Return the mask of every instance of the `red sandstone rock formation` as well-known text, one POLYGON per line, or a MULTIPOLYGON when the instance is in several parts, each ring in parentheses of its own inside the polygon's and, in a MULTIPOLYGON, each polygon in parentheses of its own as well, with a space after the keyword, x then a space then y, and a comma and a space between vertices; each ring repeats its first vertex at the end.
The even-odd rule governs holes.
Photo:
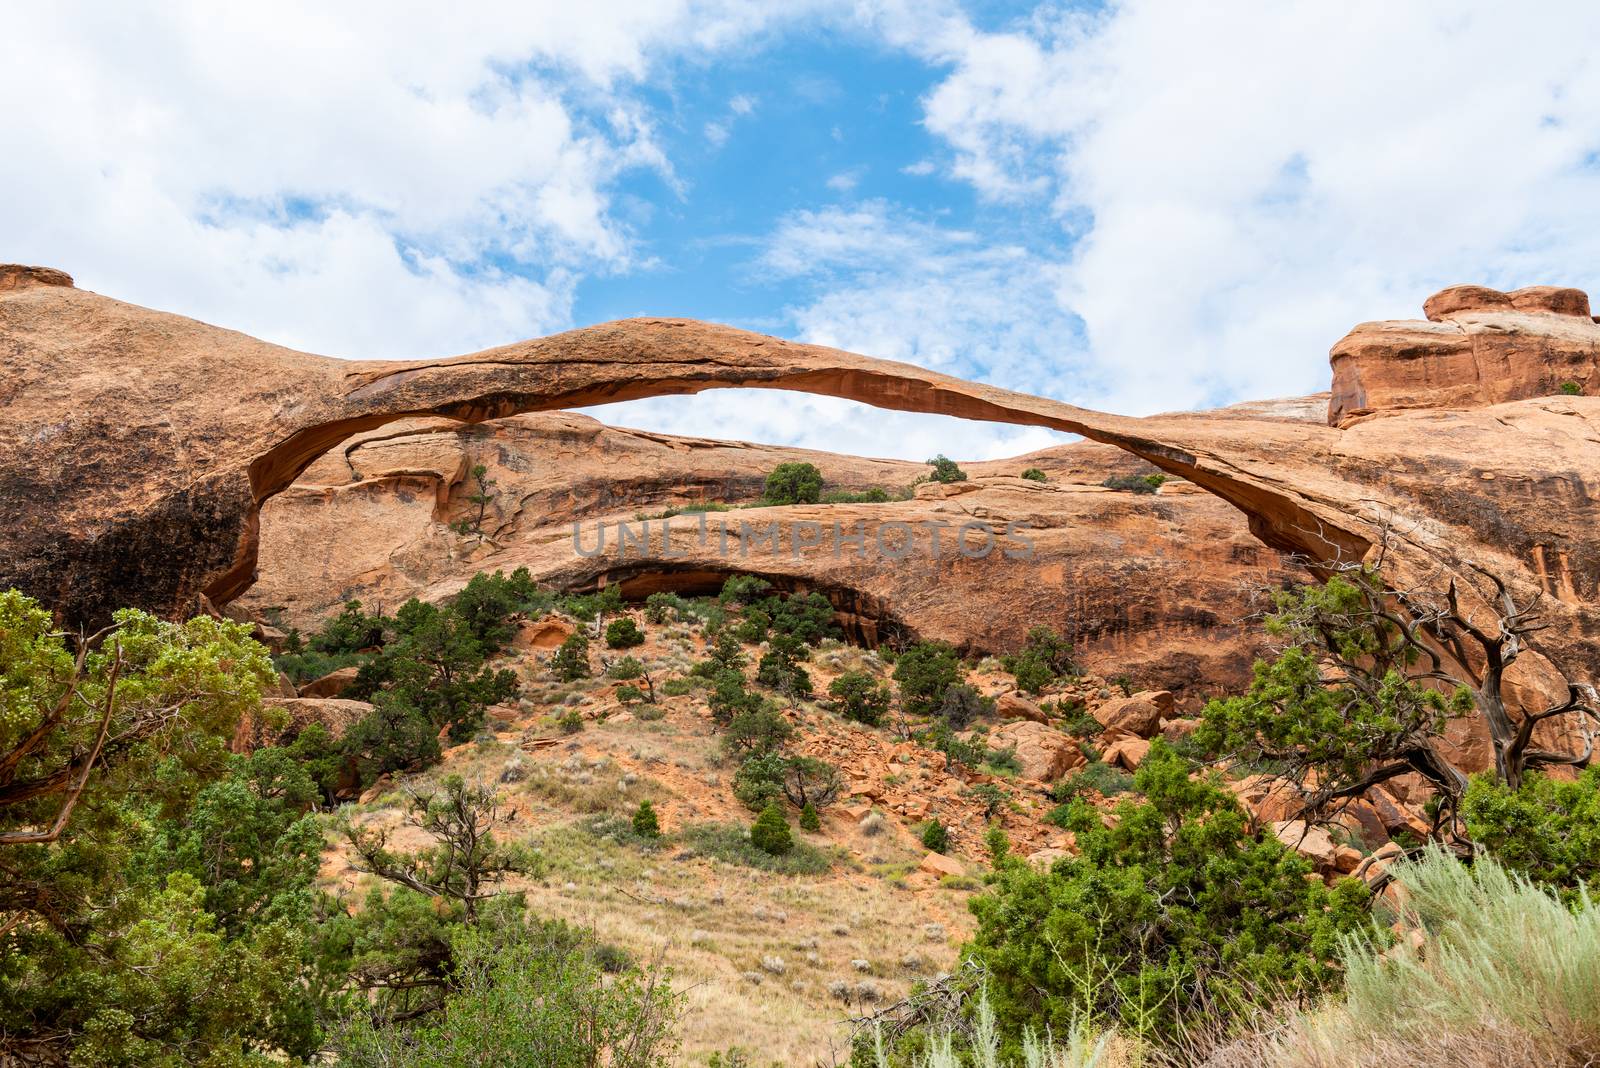
MULTIPOLYGON (((1050 427, 1116 445, 1208 490, 1247 513, 1252 531, 1269 545, 1320 560, 1359 559, 1387 540, 1385 567, 1396 585, 1437 585, 1452 578, 1481 591, 1484 571, 1502 576, 1523 601, 1542 590, 1548 623, 1518 665, 1518 683, 1545 695, 1559 675, 1590 682, 1600 677, 1600 506, 1600 399, 1584 396, 1502 397, 1479 390, 1438 398, 1453 408, 1405 409, 1338 428, 1284 419, 1206 414, 1127 419, 940 375, 910 366, 686 320, 646 319, 606 324, 447 360, 400 363, 347 362, 287 350, 224 330, 10 272, 23 280, 0 293, 0 585, 18 585, 78 620, 101 617, 116 604, 132 603, 170 613, 191 611, 201 593, 220 603, 236 598, 256 577, 259 508, 338 442, 401 417, 428 413, 471 422, 531 411, 727 386, 786 388, 846 397, 885 407, 1050 427)), ((1577 316, 1535 312, 1514 322, 1525 343, 1570 367, 1590 329, 1577 316)), ((1374 410, 1372 398, 1341 403, 1336 392, 1334 411, 1374 410)))

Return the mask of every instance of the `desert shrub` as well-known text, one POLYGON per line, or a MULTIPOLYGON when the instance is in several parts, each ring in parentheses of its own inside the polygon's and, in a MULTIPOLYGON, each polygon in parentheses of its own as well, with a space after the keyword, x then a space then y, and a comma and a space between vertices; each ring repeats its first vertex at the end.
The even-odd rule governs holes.
POLYGON ((1581 887, 1593 884, 1600 871, 1600 768, 1588 768, 1574 781, 1557 780, 1541 773, 1530 773, 1515 792, 1488 775, 1474 776, 1463 798, 1462 812, 1470 838, 1486 849, 1505 868, 1559 894, 1570 903, 1576 903, 1581 887))
POLYGON ((1582 387, 1577 383, 1573 381, 1565 381, 1560 386, 1560 393, 1564 395, 1575 396, 1582 395, 1582 387))
POLYGON ((818 758, 800 755, 786 757, 784 762, 781 781, 784 795, 797 808, 823 808, 835 802, 844 785, 844 779, 836 766, 818 758))
POLYGON ((943 483, 952 483, 966 481, 968 476, 954 461, 947 458, 942 453, 927 461, 933 469, 928 477, 934 482, 943 483))
POLYGON ((386 634, 386 620, 380 615, 370 615, 364 612, 360 601, 353 600, 346 603, 338 614, 326 621, 318 633, 311 637, 308 644, 312 651, 327 654, 355 653, 376 649, 384 643, 386 634))
POLYGON ((750 832, 750 843, 761 851, 773 856, 780 856, 790 851, 794 844, 792 834, 786 820, 781 806, 775 801, 769 803, 763 810, 752 825, 750 832))
POLYGON ((643 663, 631 655, 622 657, 612 663, 607 667, 606 674, 611 678, 623 681, 629 681, 641 678, 646 673, 643 663))
POLYGON ((801 829, 810 833, 817 833, 821 831, 821 824, 820 815, 815 804, 808 801, 801 810, 798 820, 799 825, 801 829))
POLYGON ((714 723, 721 727, 727 727, 739 716, 765 706, 765 702, 760 695, 749 692, 743 676, 737 672, 725 670, 718 674, 713 681, 712 691, 708 698, 708 707, 714 723))
POLYGON ((1033 694, 1039 693, 1060 677, 1073 674, 1077 671, 1072 658, 1072 644, 1048 626, 1036 625, 1028 630, 1023 649, 1001 657, 1002 666, 1015 677, 1019 688, 1033 694))
POLYGON ((642 838, 651 839, 659 838, 661 832, 658 818, 651 801, 647 799, 641 802, 632 819, 632 827, 634 834, 642 838))
POLYGON ((783 781, 787 767, 787 757, 775 750, 755 755, 742 762, 735 774, 733 784, 733 793, 739 801, 752 811, 759 813, 769 804, 784 797, 783 781))
POLYGON ((751 604, 763 599, 771 588, 771 584, 765 580, 753 575, 736 575, 728 578, 724 583, 718 599, 725 604, 751 604))
POLYGON ((1051 789, 1051 795, 1054 800, 1065 803, 1092 790, 1105 797, 1113 797, 1127 792, 1134 787, 1135 775, 1099 760, 1095 760, 1061 778, 1051 789))
POLYGON ((576 708, 570 708, 557 718, 556 724, 563 734, 573 734, 582 732, 584 728, 584 721, 576 708))
POLYGON ((1152 474, 1144 476, 1130 475, 1110 476, 1102 482, 1102 486, 1116 490, 1128 491, 1137 494, 1154 494, 1167 478, 1164 474, 1152 474))
POLYGON ((942 822, 935 818, 928 821, 922 830, 920 836, 920 841, 924 847, 934 852, 941 853, 945 852, 949 844, 948 833, 942 822))
POLYGON ((364 664, 371 657, 372 653, 341 653, 331 654, 305 649, 298 653, 287 652, 273 658, 274 666, 298 686, 322 677, 340 668, 364 664))
POLYGON ((666 974, 628 968, 609 978, 605 973, 608 955, 563 941, 527 936, 510 939, 472 930, 457 936, 453 949, 458 962, 455 983, 436 1015, 416 1023, 375 1026, 364 1009, 353 1011, 333 1043, 340 1064, 356 1068, 454 1068, 488 1063, 516 1068, 575 1068, 602 1063, 613 1068, 650 1068, 674 1060, 679 1003, 666 974))
POLYGON ((773 752, 781 748, 793 734, 793 728, 785 717, 766 703, 762 702, 740 712, 730 720, 723 738, 723 746, 730 756, 740 760, 773 752))
POLYGON ((614 620, 607 625, 605 633, 606 644, 610 648, 629 648, 643 644, 645 640, 644 634, 632 617, 626 616, 614 620))
POLYGON ((823 484, 822 475, 816 466, 807 462, 787 462, 777 465, 765 479, 763 499, 766 503, 777 505, 788 505, 818 502, 823 484))
POLYGON ((1125 1051, 1114 1032, 1101 1032, 1077 1017, 1069 1029, 1040 1034, 1026 1028, 1014 1056, 1007 1052, 1002 1031, 986 994, 981 988, 954 1021, 928 1012, 921 1022, 891 1042, 880 1025, 859 1035, 852 1063, 865 1068, 1094 1068, 1126 1068, 1143 1063, 1142 1059, 1125 1051))
POLYGON ((988 828, 985 835, 985 843, 986 849, 990 856, 992 865, 997 868, 1010 856, 1011 844, 1009 837, 1001 826, 995 824, 988 828))
POLYGON ((773 638, 768 649, 759 662, 757 673, 758 682, 790 697, 809 697, 813 692, 813 687, 809 674, 799 661, 804 650, 794 638, 780 635, 773 638))
POLYGON ((1210 1022, 1223 1031, 1266 1000, 1310 995, 1337 984, 1340 938, 1366 930, 1366 888, 1349 879, 1330 889, 1311 876, 1310 865, 1267 832, 1251 831, 1249 820, 1229 791, 1206 779, 1190 779, 1188 766, 1157 740, 1135 778, 1145 800, 1121 802, 1114 827, 1104 827, 1095 808, 1077 800, 1070 822, 1081 853, 1042 872, 1020 862, 1004 863, 994 877, 994 889, 970 902, 980 926, 964 954, 988 969, 988 990, 1004 1030, 1015 1036, 1025 1027, 1065 1032, 1082 1013, 1158 1041, 1177 1040, 1184 1014, 1203 1009, 1210 1022))
POLYGON ((832 860, 829 853, 803 842, 792 841, 791 848, 785 853, 774 855, 754 845, 750 830, 738 824, 699 824, 685 828, 676 835, 677 840, 699 855, 776 874, 789 875, 821 875, 832 868, 832 860))
POLYGON ((565 598, 561 603, 561 609, 579 621, 591 623, 603 616, 622 611, 623 603, 620 585, 612 585, 592 593, 572 595, 565 598))
POLYGON ((693 692, 704 684, 697 679, 688 677, 679 677, 666 680, 662 685, 662 693, 666 696, 681 696, 693 692))
POLYGON ((1467 867, 1435 847, 1417 861, 1397 864, 1393 873, 1406 892, 1398 943, 1379 953, 1376 947, 1353 941, 1342 955, 1346 993, 1314 1012, 1297 1014, 1248 1045, 1247 1054, 1228 1062, 1252 1068, 1363 1068, 1400 1064, 1422 1068, 1538 1068, 1589 1063, 1600 1044, 1600 984, 1595 981, 1593 961, 1600 952, 1600 910, 1583 898, 1573 908, 1487 857, 1467 867))
POLYGON ((1007 796, 1004 791, 994 784, 985 782, 974 785, 967 790, 965 794, 984 804, 984 818, 991 819, 1007 804, 1007 796))
POLYGON ((948 689, 964 680, 964 666, 952 647, 944 642, 918 642, 898 656, 892 678, 899 686, 902 705, 910 714, 931 715, 938 711, 948 689))
POLYGON ((550 666, 560 680, 569 682, 588 677, 590 673, 588 654, 590 641, 581 628, 565 639, 551 658, 550 666))
POLYGON ((980 717, 993 713, 995 706, 995 700, 985 696, 969 685, 959 683, 947 687, 937 709, 938 718, 952 730, 964 730, 980 717))
POLYGON ((884 503, 894 499, 888 491, 880 487, 872 487, 863 491, 834 490, 823 493, 820 499, 824 504, 845 504, 884 503))
POLYGON ((625 705, 632 703, 644 703, 647 699, 647 694, 642 690, 630 684, 624 684, 615 691, 618 701, 625 705))
POLYGON ((1093 715, 1082 702, 1062 700, 1057 707, 1057 713, 1060 718, 1060 728, 1066 732, 1082 738, 1091 738, 1097 736, 1104 730, 1104 726, 1093 715))
POLYGON ((535 586, 527 569, 519 568, 509 578, 499 571, 477 573, 451 601, 449 607, 464 623, 486 653, 495 653, 507 646, 517 631, 512 616, 528 611, 549 596, 535 586))
POLYGON ((1043 482, 1047 482, 1047 476, 1043 470, 1036 468, 1028 468, 1021 473, 1020 477, 1032 481, 1043 482))
POLYGON ((888 713, 892 699, 888 686, 864 671, 848 671, 837 677, 829 686, 828 691, 833 709, 845 718, 871 726, 878 726, 888 713))

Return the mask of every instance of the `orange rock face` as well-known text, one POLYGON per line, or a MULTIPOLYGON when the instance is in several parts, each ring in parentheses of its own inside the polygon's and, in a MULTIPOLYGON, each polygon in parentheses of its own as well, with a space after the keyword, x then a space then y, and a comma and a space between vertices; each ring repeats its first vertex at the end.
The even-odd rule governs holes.
POLYGON ((1600 326, 1591 317, 1588 296, 1581 290, 1542 286, 1506 293, 1480 286, 1456 286, 1434 295, 1423 305, 1428 322, 1401 321, 1362 323, 1332 348, 1333 388, 1328 421, 1342 427, 1367 417, 1416 409, 1467 408, 1561 394, 1564 384, 1590 396, 1600 393, 1600 326))
MULTIPOLYGON (((730 573, 755 572, 785 589, 819 590, 830 597, 853 636, 870 643, 894 634, 938 638, 981 652, 1015 649, 1031 624, 1048 623, 1072 638, 1087 668, 1182 690, 1243 683, 1259 650, 1256 629, 1237 622, 1254 610, 1250 590, 1293 580, 1298 571, 1253 538, 1239 513, 1214 497, 1171 482, 1156 496, 1110 491, 1098 485, 1107 475, 1149 469, 1118 449, 1080 442, 1014 460, 967 464, 961 493, 879 504, 762 508, 707 514, 704 539, 696 515, 640 521, 686 502, 748 503, 760 497, 766 474, 780 462, 816 463, 832 488, 901 490, 926 471, 926 465, 612 429, 584 416, 544 412, 470 426, 415 420, 358 436, 327 454, 261 512, 261 578, 238 604, 247 610, 281 610, 284 622, 308 630, 346 598, 391 607, 411 596, 444 597, 480 570, 528 568, 536 578, 568 589, 617 582, 633 597, 664 588, 687 593, 714 592, 730 573), (959 549, 960 526, 975 521, 1002 532, 1012 523, 1027 524, 1033 557, 1010 559, 998 548, 983 558, 966 558, 959 549), (447 523, 469 511, 467 469, 483 463, 495 488, 483 542, 452 532, 447 523), (916 552, 898 561, 876 553, 877 534, 902 523, 915 534, 916 552), (862 535, 866 552, 831 544, 834 526, 862 535), (1016 477, 1029 466, 1047 472, 1045 484, 1016 477), (647 537, 620 544, 619 527, 647 537), (603 528, 606 550, 586 557, 597 544, 603 528)), ((569 631, 529 623, 517 642, 553 648, 569 631)))
MULTIPOLYGON (((257 577, 260 508, 339 442, 402 417, 432 414, 470 422, 535 411, 728 386, 782 388, 839 396, 883 407, 1055 428, 1122 448, 1236 506, 1265 544, 1319 561, 1363 559, 1386 540, 1385 573, 1394 585, 1437 585, 1452 579, 1481 592, 1486 569, 1503 578, 1523 603, 1542 590, 1545 627, 1516 666, 1531 695, 1547 696, 1559 674, 1584 683, 1600 677, 1600 397, 1530 394, 1568 380, 1593 394, 1595 323, 1546 310, 1464 311, 1440 323, 1377 324, 1359 328, 1335 350, 1334 427, 1249 410, 1129 419, 965 381, 906 365, 687 320, 644 319, 605 324, 450 359, 399 363, 349 362, 286 350, 242 335, 57 284, 40 284, 35 281, 0 290, 0 584, 36 595, 74 622, 98 620, 125 603, 174 614, 194 611, 202 594, 218 605, 237 598, 257 577), (1460 372, 1413 374, 1396 389, 1392 365, 1414 349, 1428 357, 1402 366, 1452 366, 1460 372), (1476 385, 1451 387, 1471 367, 1476 385)), ((1572 298, 1547 295, 1523 300, 1543 308, 1576 306, 1572 298)), ((971 492, 937 502, 959 512, 971 492)))

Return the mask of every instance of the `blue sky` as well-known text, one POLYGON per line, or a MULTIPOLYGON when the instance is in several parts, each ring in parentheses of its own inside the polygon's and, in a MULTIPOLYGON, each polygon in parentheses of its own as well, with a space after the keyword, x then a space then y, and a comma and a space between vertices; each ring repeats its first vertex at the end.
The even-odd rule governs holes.
MULTIPOLYGON (((64 267, 85 287, 330 355, 395 358, 455 353, 636 313, 697 317, 842 347, 1132 415, 1324 389, 1327 348, 1359 320, 1415 316, 1428 293, 1453 283, 1591 285, 1600 254, 1600 69, 1591 55, 1600 7, 1549 0, 1536 18, 1510 19, 1490 0, 1440 5, 1241 0, 1194 6, 1147 0, 1102 5, 798 0, 779 6, 711 0, 608 0, 475 5, 450 15, 386 4, 291 3, 219 14, 207 3, 34 5, 11 14, 0 62, 20 83, 51 87, 0 119, 0 258, 64 267)), ((829 398, 723 391, 594 409, 598 418, 655 429, 922 459, 936 451, 973 458, 1017 454, 1061 439, 1042 431, 870 411, 829 398)))

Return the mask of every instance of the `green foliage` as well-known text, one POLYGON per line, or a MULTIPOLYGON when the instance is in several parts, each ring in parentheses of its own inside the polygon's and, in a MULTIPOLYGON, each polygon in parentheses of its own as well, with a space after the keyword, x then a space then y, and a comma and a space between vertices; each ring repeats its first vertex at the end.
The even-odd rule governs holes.
POLYGON ((984 819, 992 819, 1007 804, 1007 795, 995 783, 978 783, 966 791, 967 795, 984 804, 984 819))
POLYGON ((740 604, 747 605, 755 603, 765 597, 772 585, 767 581, 751 575, 734 575, 726 580, 718 598, 724 604, 740 604))
POLYGON ((777 750, 753 755, 742 763, 735 774, 733 788, 734 796, 750 810, 758 813, 784 796, 784 780, 787 770, 788 758, 777 750))
POLYGON ((625 705, 632 703, 641 703, 647 700, 647 696, 645 692, 637 687, 629 684, 617 687, 616 696, 619 702, 625 705))
POLYGON ((1600 873, 1600 768, 1588 768, 1574 781, 1561 781, 1539 773, 1530 773, 1516 792, 1489 775, 1475 775, 1464 796, 1462 810, 1469 837, 1485 848, 1505 868, 1559 894, 1570 903, 1576 903, 1582 886, 1593 886, 1600 873))
POLYGON ((1029 628, 1023 648, 1016 653, 1000 657, 1003 667, 1014 675, 1021 690, 1037 695, 1059 678, 1077 673, 1072 657, 1072 644, 1048 626, 1038 625, 1029 628))
POLYGON ((346 603, 338 614, 325 622, 321 630, 311 638, 308 644, 311 651, 332 655, 357 653, 376 649, 384 643, 386 635, 386 619, 380 615, 369 615, 363 611, 360 601, 353 600, 346 603))
POLYGON ((679 677, 666 680, 662 685, 661 690, 662 694, 669 697, 685 695, 694 691, 704 685, 699 679, 690 677, 679 677))
POLYGON ((645 637, 638 625, 631 617, 625 616, 614 620, 607 625, 605 636, 607 646, 614 649, 635 647, 644 643, 645 637))
POLYGON ((490 504, 499 494, 492 489, 498 483, 487 477, 487 467, 480 463, 470 468, 470 476, 473 481, 473 491, 466 497, 472 508, 467 515, 449 524, 449 529, 463 537, 474 536, 481 542, 487 535, 484 528, 490 504))
POLYGON ((1043 483, 1047 481, 1047 477, 1044 471, 1038 468, 1028 468, 1021 473, 1020 478, 1043 483))
POLYGON ((990 856, 992 865, 998 870, 1010 856, 1011 844, 1009 837, 1001 826, 996 824, 990 826, 986 832, 985 839, 986 848, 990 856))
POLYGON ((708 707, 714 723, 719 727, 726 728, 740 715, 752 712, 765 706, 762 696, 748 691, 743 675, 734 670, 724 670, 714 677, 712 691, 708 699, 708 707))
POLYGON ((979 693, 975 688, 963 683, 958 683, 947 687, 937 709, 937 717, 953 731, 964 730, 980 717, 994 713, 996 701, 979 693))
POLYGON ((1307 586, 1280 594, 1276 610, 1268 619, 1268 630, 1285 648, 1274 661, 1256 663, 1251 686, 1244 695, 1208 702, 1194 740, 1206 753, 1229 754, 1251 765, 1271 761, 1283 768, 1284 777, 1300 781, 1312 774, 1329 797, 1340 789, 1359 789, 1374 767, 1416 759, 1418 767, 1428 768, 1432 743, 1450 720, 1473 710, 1472 694, 1464 686, 1449 696, 1408 677, 1420 654, 1392 620, 1372 613, 1371 604, 1382 601, 1382 579, 1371 571, 1333 576, 1322 586, 1307 586), (1349 666, 1342 681, 1324 679, 1323 661, 1330 654, 1349 666))
POLYGON ((1151 474, 1146 476, 1130 475, 1119 475, 1109 477, 1102 482, 1102 487, 1142 494, 1154 494, 1168 477, 1163 474, 1151 474))
POLYGON ((765 502, 775 505, 791 505, 818 502, 823 484, 822 476, 817 467, 807 462, 785 462, 776 466, 766 478, 763 496, 765 502))
POLYGON ((541 932, 505 935, 477 930, 457 931, 450 946, 455 963, 452 987, 437 1012, 416 1023, 375 1026, 366 1012, 352 1013, 334 1044, 339 1064, 355 1068, 469 1068, 489 1064, 511 1068, 651 1068, 674 1061, 677 1045, 675 1030, 680 1004, 665 974, 628 969, 608 978, 604 971, 605 954, 541 932))
POLYGON ((750 829, 750 842, 758 849, 772 856, 780 856, 789 852, 794 846, 792 834, 784 816, 782 807, 774 800, 764 808, 750 829))
POLYGON ((565 734, 574 734, 582 732, 585 725, 582 717, 576 708, 570 708, 557 718, 557 727, 565 734))
POLYGON ((466 629, 478 642, 485 656, 504 650, 517 632, 512 616, 537 608, 548 595, 535 586, 527 569, 519 568, 509 578, 498 572, 478 572, 451 601, 449 606, 453 614, 461 620, 466 629))
POLYGON ((1340 939, 1365 929, 1366 889, 1349 879, 1331 890, 1310 876, 1310 866, 1269 833, 1251 832, 1248 819, 1229 792, 1207 780, 1190 779, 1188 766, 1157 739, 1135 780, 1146 800, 1120 804, 1115 827, 1104 827, 1094 809, 1079 800, 1070 822, 1082 855, 1058 861, 1048 872, 1015 862, 1001 865, 992 891, 970 902, 980 926, 964 953, 988 969, 988 990, 1004 1028, 1014 1035, 1025 1026, 1061 1032, 1083 1017, 1113 1022, 1137 1035, 1161 1041, 1179 1039, 1183 1014, 1203 1008, 1208 1022, 1223 1031, 1263 1001, 1309 995, 1335 984, 1340 939))
POLYGON ((820 499, 823 504, 861 504, 884 503, 894 500, 909 499, 910 494, 905 492, 893 495, 881 487, 872 487, 862 491, 834 490, 824 492, 820 499))
POLYGON ((608 666, 606 673, 611 678, 623 681, 629 681, 641 678, 646 673, 643 663, 631 655, 619 658, 608 666))
POLYGON ((679 841, 699 855, 776 874, 813 876, 827 873, 832 867, 831 854, 801 841, 794 841, 786 852, 775 855, 754 845, 750 831, 738 824, 701 824, 685 828, 676 836, 679 841))
POLYGON ((103 1065, 243 1065, 249 1048, 280 1048, 302 1057, 316 1046, 314 1012, 323 994, 312 973, 306 927, 321 842, 301 808, 315 792, 310 780, 267 749, 248 759, 229 756, 227 744, 242 713, 258 714, 260 693, 275 677, 267 656, 242 625, 205 617, 173 624, 130 609, 115 613, 115 629, 77 659, 38 604, 14 591, 0 592, 0 759, 0 927, 0 1032, 8 1049, 25 1048, 47 1061, 103 1065), (70 790, 81 762, 98 753, 81 795, 70 790), (54 840, 27 840, 35 829, 48 827, 63 820, 54 840))
POLYGON ((1060 718, 1059 728, 1068 733, 1081 738, 1094 738, 1104 731, 1104 727, 1081 701, 1069 701, 1064 699, 1057 704, 1057 713, 1060 718))
POLYGON ((641 802, 632 819, 632 831, 641 838, 652 839, 659 838, 661 831, 657 815, 650 800, 646 799, 641 802))
POLYGON ((590 673, 589 658, 589 640, 583 629, 579 628, 566 638, 552 656, 550 663, 551 668, 562 681, 570 682, 589 677, 590 673))
POLYGON ((799 827, 803 830, 810 833, 818 833, 822 830, 820 816, 815 804, 808 801, 801 810, 798 820, 799 827))
POLYGON ((948 833, 942 822, 935 818, 928 821, 920 833, 920 840, 923 846, 933 852, 944 853, 948 847, 949 843, 948 833))
POLYGON ((918 642, 897 657, 893 678, 899 686, 902 705, 909 714, 932 715, 939 709, 949 688, 964 681, 964 666, 952 647, 944 642, 918 642))
POLYGON ((1567 381, 1560 384, 1560 391, 1561 395, 1576 396, 1582 395, 1582 387, 1577 383, 1573 381, 1567 381))
POLYGON ((1096 760, 1065 776, 1052 787, 1051 795, 1054 800, 1064 803, 1093 791, 1107 798, 1128 792, 1134 785, 1134 776, 1118 767, 1096 760))
POLYGON ((947 458, 942 453, 926 462, 934 469, 928 477, 933 481, 940 483, 952 483, 966 481, 968 476, 954 461, 947 458))
POLYGON ((847 719, 873 726, 880 725, 888 712, 892 701, 892 695, 888 686, 864 671, 847 671, 838 676, 829 686, 828 691, 833 709, 847 719))
POLYGON ((728 724, 723 740, 724 749, 735 759, 743 760, 779 750, 793 734, 793 728, 783 715, 758 698, 759 703, 736 714, 728 724))
POLYGON ((758 665, 757 682, 791 697, 808 697, 814 692, 810 677, 800 662, 806 651, 796 638, 785 635, 777 635, 771 640, 768 651, 763 655, 758 665))

